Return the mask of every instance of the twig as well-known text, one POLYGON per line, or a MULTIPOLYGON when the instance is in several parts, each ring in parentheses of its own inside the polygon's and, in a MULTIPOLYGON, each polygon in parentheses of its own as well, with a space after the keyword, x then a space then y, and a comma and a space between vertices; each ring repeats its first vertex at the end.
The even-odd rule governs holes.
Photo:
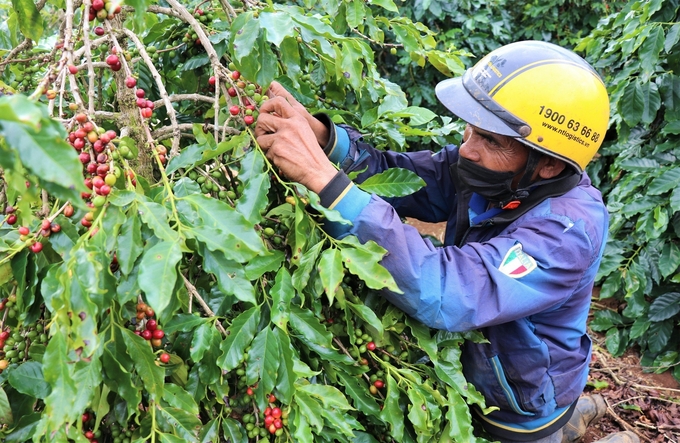
MULTIPOLYGON (((182 19, 188 23, 194 31, 198 37, 211 62, 215 79, 215 97, 214 106, 215 110, 214 123, 214 138, 217 143, 219 140, 218 136, 219 114, 219 83, 220 75, 224 69, 220 62, 219 57, 203 29, 199 21, 197 21, 189 11, 176 0, 168 0, 169 4, 182 15, 182 19)), ((172 147, 169 157, 171 158, 179 153, 179 148, 172 147)))
MULTIPOLYGON (((634 432, 642 441, 650 442, 651 440, 647 438, 644 434, 641 433, 635 428, 619 417, 609 404, 607 402, 607 413, 609 413, 615 421, 625 429, 629 431, 634 432)), ((605 401, 606 403, 606 398, 605 401)))
MULTIPOLYGON (((198 301, 202 308, 205 313, 210 317, 215 317, 215 314, 205 302, 200 295, 193 284, 188 280, 182 273, 181 275, 184 281, 185 286, 189 292, 190 296, 194 298, 198 301)), ((223 335, 227 335, 226 331, 219 321, 215 321, 215 326, 223 335)))
POLYGON ((83 38, 85 54, 87 64, 88 74, 88 114, 93 115, 95 111, 94 107, 95 101, 94 83, 95 79, 94 70, 92 64, 92 59, 91 48, 89 38, 89 24, 88 13, 91 6, 90 0, 84 0, 84 8, 82 16, 83 26, 82 25, 83 33, 83 38))
MULTIPOLYGON (((165 126, 154 131, 152 135, 154 139, 159 140, 166 139, 168 134, 172 134, 173 130, 172 126, 165 126)), ((194 123, 185 123, 183 124, 179 124, 178 128, 181 132, 192 131, 194 123)), ((241 132, 234 128, 228 128, 230 129, 229 133, 235 135, 241 132)), ((202 125, 212 131, 214 128, 212 124, 206 124, 202 125)))
POLYGON ((127 29, 123 29, 125 35, 133 41, 137 48, 140 55, 149 69, 158 87, 160 95, 165 105, 166 111, 170 120, 173 134, 173 139, 171 152, 175 151, 179 152, 180 132, 177 121, 175 110, 170 100, 160 75, 148 54, 145 47, 136 35, 131 31, 127 29))
POLYGON ((4 73, 5 66, 10 63, 15 56, 28 47, 32 44, 31 39, 27 38, 19 44, 9 52, 3 61, 0 65, 0 74, 4 73))
MULTIPOLYGON (((171 102, 175 102, 187 100, 194 101, 201 101, 206 102, 212 104, 215 102, 213 97, 193 93, 195 94, 175 94, 168 97, 171 102)), ((160 106, 164 102, 163 98, 154 102, 154 106, 160 106)))

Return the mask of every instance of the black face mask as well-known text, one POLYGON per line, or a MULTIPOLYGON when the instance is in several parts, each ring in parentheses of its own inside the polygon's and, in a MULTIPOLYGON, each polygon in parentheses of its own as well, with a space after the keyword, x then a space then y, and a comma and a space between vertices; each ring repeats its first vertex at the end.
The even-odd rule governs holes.
POLYGON ((512 183, 517 173, 512 172, 501 172, 490 170, 460 156, 457 163, 457 174, 461 183, 465 189, 475 193, 483 197, 488 201, 492 203, 497 203, 503 206, 509 202, 515 200, 521 200, 529 195, 528 188, 512 190, 512 183))

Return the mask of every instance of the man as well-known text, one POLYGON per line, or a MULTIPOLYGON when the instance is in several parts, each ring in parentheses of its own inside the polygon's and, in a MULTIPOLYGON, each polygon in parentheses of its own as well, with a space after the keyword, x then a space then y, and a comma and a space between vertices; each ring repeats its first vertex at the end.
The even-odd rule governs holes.
MULTIPOLYGON (((436 154, 428 152, 399 153, 378 151, 365 143, 357 130, 345 125, 335 126, 326 115, 312 116, 280 84, 270 86, 270 99, 262 106, 256 129, 257 141, 285 176, 318 193, 324 206, 338 210, 352 225, 329 224, 328 229, 334 236, 355 235, 362 241, 374 240, 388 251, 382 263, 391 273, 403 294, 384 294, 392 303, 430 327, 456 331, 479 329, 490 343, 465 345, 461 359, 466 377, 499 410, 488 415, 475 414, 490 437, 506 442, 525 441, 543 442, 578 441, 589 423, 601 417, 607 408, 599 395, 579 400, 587 379, 592 344, 585 331, 591 292, 606 240, 609 218, 599 193, 582 170, 599 148, 608 126, 609 102, 604 84, 592 67, 572 52, 546 42, 526 41, 508 45, 491 52, 460 78, 444 80, 435 87, 438 99, 454 114, 468 123, 460 147, 448 146, 436 154), (358 189, 348 178, 345 172, 361 170, 358 181, 391 167, 409 168, 428 184, 414 195, 387 201, 358 189), (430 222, 448 222, 443 248, 436 248, 412 227, 400 222, 403 216, 430 222)), ((633 433, 618 433, 602 441, 623 442, 639 441, 633 433)))

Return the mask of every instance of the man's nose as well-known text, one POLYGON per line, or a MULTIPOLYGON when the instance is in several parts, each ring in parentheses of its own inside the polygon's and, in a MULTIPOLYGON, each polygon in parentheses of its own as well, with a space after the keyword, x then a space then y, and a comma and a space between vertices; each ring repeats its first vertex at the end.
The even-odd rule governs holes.
POLYGON ((474 136, 468 136, 463 143, 459 146, 459 155, 470 161, 476 162, 480 160, 480 157, 478 148, 478 144, 474 136))

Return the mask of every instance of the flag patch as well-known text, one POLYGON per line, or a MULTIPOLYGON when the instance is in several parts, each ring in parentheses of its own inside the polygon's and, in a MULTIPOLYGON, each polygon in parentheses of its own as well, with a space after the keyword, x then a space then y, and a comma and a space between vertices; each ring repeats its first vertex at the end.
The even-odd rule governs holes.
POLYGON ((537 267, 536 261, 529 255, 523 251, 521 243, 516 243, 506 254, 499 268, 501 272, 513 278, 519 278, 528 274, 537 267))

